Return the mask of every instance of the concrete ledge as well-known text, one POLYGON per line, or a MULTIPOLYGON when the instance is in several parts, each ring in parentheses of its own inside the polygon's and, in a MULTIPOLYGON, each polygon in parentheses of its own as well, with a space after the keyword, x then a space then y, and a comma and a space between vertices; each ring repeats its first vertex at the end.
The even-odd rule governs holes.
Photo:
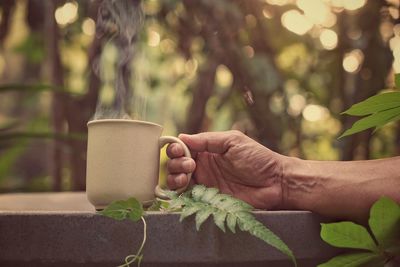
MULTIPOLYGON (((92 211, 6 211, 0 198, 0 266, 115 266, 122 263, 125 256, 135 253, 141 242, 143 233, 143 223, 135 223, 128 221, 119 222, 96 214, 92 211)), ((200 231, 196 232, 193 218, 179 224, 179 214, 166 214, 159 212, 151 212, 146 218, 148 226, 148 238, 144 251, 144 257, 143 266, 292 266, 286 256, 255 238, 238 230, 238 234, 225 234, 221 231, 209 220, 202 227, 200 231)), ((300 266, 315 266, 335 255, 339 252, 326 244, 319 238, 320 224, 324 219, 310 212, 294 211, 260 211, 255 213, 256 217, 283 239, 294 252, 300 266)), ((81 192, 74 199, 80 202, 84 199, 81 192)), ((63 195, 53 194, 52 199, 63 195)), ((84 203, 81 207, 92 209, 84 203)))

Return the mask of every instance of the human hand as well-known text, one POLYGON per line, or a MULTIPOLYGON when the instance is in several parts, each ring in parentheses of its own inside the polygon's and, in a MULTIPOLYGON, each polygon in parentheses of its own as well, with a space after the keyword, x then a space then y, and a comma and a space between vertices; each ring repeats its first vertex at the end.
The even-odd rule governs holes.
POLYGON ((256 208, 265 209, 275 209, 279 208, 283 205, 282 174, 282 156, 270 150, 238 131, 229 131, 225 132, 209 132, 192 135, 181 134, 179 137, 189 148, 193 154, 194 159, 184 157, 183 147, 176 143, 170 144, 167 149, 167 155, 171 158, 166 165, 169 173, 167 180, 168 188, 175 189, 184 186, 187 182, 187 173, 193 172, 193 179, 196 183, 218 188, 222 193, 226 193, 243 200, 247 202, 256 208))

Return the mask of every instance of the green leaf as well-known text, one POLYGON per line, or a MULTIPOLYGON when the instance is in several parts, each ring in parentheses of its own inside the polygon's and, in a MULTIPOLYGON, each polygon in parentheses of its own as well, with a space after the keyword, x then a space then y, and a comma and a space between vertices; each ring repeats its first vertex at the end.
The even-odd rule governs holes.
POLYGON ((400 238, 400 206, 396 202, 391 199, 386 197, 382 197, 376 202, 375 202, 370 211, 369 225, 375 237, 379 244, 383 248, 387 248, 391 246, 395 240, 400 238))
POLYGON ((190 216, 194 214, 203 208, 202 207, 201 205, 193 205, 191 206, 185 206, 183 209, 180 218, 181 223, 185 218, 190 216))
POLYGON ((263 223, 258 222, 251 212, 253 208, 248 204, 231 196, 224 194, 219 194, 217 189, 213 188, 207 188, 201 185, 195 185, 191 191, 191 194, 185 195, 181 195, 183 207, 182 209, 181 220, 191 215, 196 213, 196 228, 198 231, 206 219, 213 214, 214 222, 221 230, 225 232, 225 220, 229 229, 234 233, 235 233, 236 224, 238 224, 240 229, 248 232, 252 235, 262 240, 266 243, 276 248, 289 257, 296 266, 296 261, 292 252, 283 241, 262 224, 263 223))
POLYGON ((173 200, 178 198, 177 193, 175 191, 165 190, 164 192, 167 197, 172 200, 173 200))
POLYGON ((180 209, 183 204, 184 206, 184 199, 182 198, 174 198, 176 199, 172 199, 169 203, 169 207, 168 208, 172 210, 175 209, 180 209))
POLYGON ((147 209, 147 211, 160 211, 162 204, 162 202, 156 199, 147 209))
POLYGON ((195 219, 196 223, 196 228, 198 232, 201 226, 213 212, 213 209, 210 207, 205 207, 197 212, 196 215, 195 219))
POLYGON ((357 116, 362 116, 371 114, 395 108, 400 106, 400 92, 388 92, 390 93, 385 93, 373 96, 365 100, 354 105, 347 110, 341 113, 345 114, 357 116))
POLYGON ((214 188, 207 188, 204 192, 201 197, 201 201, 203 202, 207 202, 208 203, 217 195, 218 191, 218 189, 214 188))
POLYGON ((200 201, 202 197, 206 190, 206 187, 202 185, 197 185, 193 187, 192 192, 192 196, 195 201, 200 201))
POLYGON ((116 220, 120 220, 129 219, 133 221, 137 221, 143 216, 144 212, 142 205, 139 201, 134 198, 130 198, 127 200, 120 200, 112 202, 112 203, 103 210, 99 212, 98 213, 104 216, 112 218, 116 220))
POLYGON ((296 266, 297 265, 296 260, 293 253, 285 243, 276 235, 261 223, 254 219, 252 221, 248 220, 244 223, 244 228, 248 227, 248 232, 249 230, 250 234, 262 240, 266 243, 274 247, 280 251, 288 256, 296 266))
POLYGON ((229 229, 230 229, 232 233, 236 233, 236 226, 237 218, 234 214, 228 213, 227 216, 227 225, 229 229))
POLYGON ((344 132, 339 138, 341 138, 355 133, 360 132, 366 129, 374 127, 380 127, 383 125, 392 121, 400 118, 400 107, 396 107, 398 108, 395 108, 376 113, 362 119, 361 119, 354 123, 352 127, 344 132))
POLYGON ((373 263, 375 267, 383 266, 384 261, 383 257, 374 253, 364 252, 366 253, 354 253, 341 255, 337 256, 322 264, 318 265, 318 267, 356 267, 365 266, 365 264, 374 262, 373 263), (379 261, 381 264, 383 265, 379 265, 379 261))
POLYGON ((395 76, 395 87, 398 89, 400 89, 400 73, 396 73, 395 76))
POLYGON ((217 212, 213 213, 214 222, 224 233, 226 232, 225 227, 225 220, 228 214, 227 212, 221 211, 222 212, 217 212))
POLYGON ((352 248, 369 250, 374 252, 379 251, 374 241, 368 232, 365 227, 361 226, 352 222, 340 222, 338 223, 322 224, 321 233, 321 237, 324 241, 333 246, 343 248, 352 248))

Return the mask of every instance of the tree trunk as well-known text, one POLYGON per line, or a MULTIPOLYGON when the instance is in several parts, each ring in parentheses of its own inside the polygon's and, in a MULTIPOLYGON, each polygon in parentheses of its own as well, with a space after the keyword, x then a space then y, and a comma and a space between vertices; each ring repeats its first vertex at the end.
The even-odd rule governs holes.
MULTIPOLYGON (((364 61, 361 70, 356 74, 348 74, 346 79, 354 79, 354 89, 351 96, 351 102, 347 104, 346 109, 353 104, 360 102, 371 96, 376 94, 381 90, 385 88, 385 81, 392 62, 392 55, 388 46, 384 44, 380 35, 381 11, 382 7, 386 5, 385 1, 368 1, 365 7, 361 10, 361 14, 357 18, 357 26, 363 34, 361 38, 362 45, 361 50, 364 55, 364 61)), ((362 159, 370 159, 370 143, 372 131, 371 129, 348 137, 346 137, 348 146, 346 146, 343 155, 343 160, 362 159)), ((355 121, 360 118, 346 116, 345 121, 343 125, 347 128, 355 121)))
MULTIPOLYGON (((54 17, 55 9, 56 11, 55 1, 47 1, 46 4, 47 13, 46 17, 47 31, 48 35, 47 39, 48 59, 49 69, 50 83, 57 88, 63 88, 64 84, 63 70, 60 57, 58 44, 59 40, 59 29, 54 17)), ((53 97, 51 107, 51 119, 54 133, 61 134, 64 132, 64 118, 65 114, 64 110, 65 94, 57 90, 53 90, 53 97)), ((61 145, 59 141, 55 140, 53 142, 52 155, 53 165, 52 163, 53 191, 62 191, 62 171, 64 166, 63 163, 63 154, 61 145)))

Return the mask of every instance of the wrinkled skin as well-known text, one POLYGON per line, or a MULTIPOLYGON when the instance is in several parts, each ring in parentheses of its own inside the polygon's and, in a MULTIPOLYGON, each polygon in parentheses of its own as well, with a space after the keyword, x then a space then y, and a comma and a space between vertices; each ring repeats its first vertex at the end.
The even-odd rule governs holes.
POLYGON ((193 159, 184 157, 184 152, 182 146, 176 143, 168 145, 167 154, 171 158, 166 165, 169 173, 167 183, 169 188, 174 189, 184 186, 187 182, 187 173, 193 172, 193 181, 198 184, 203 184, 209 187, 216 187, 222 192, 232 195, 247 202, 256 208, 263 209, 279 209, 282 205, 282 156, 270 150, 238 131, 230 131, 226 132, 211 132, 192 135, 181 134, 179 138, 188 146, 192 153, 193 159))

